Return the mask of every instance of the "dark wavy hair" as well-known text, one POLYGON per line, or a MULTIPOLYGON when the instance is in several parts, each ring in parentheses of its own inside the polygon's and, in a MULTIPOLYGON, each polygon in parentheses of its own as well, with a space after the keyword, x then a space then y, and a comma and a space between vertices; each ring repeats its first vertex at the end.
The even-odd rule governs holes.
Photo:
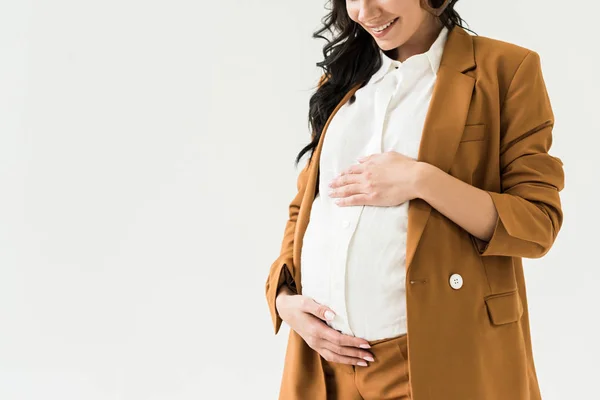
MULTIPOLYGON (((296 167, 305 153, 311 152, 309 162, 319 141, 324 126, 333 110, 350 88, 360 82, 364 85, 381 66, 381 60, 379 56, 379 48, 373 37, 358 24, 349 18, 346 8, 346 0, 329 0, 326 4, 326 9, 330 11, 321 21, 324 25, 313 33, 312 37, 323 39, 327 42, 323 48, 324 60, 315 64, 323 69, 323 73, 319 86, 309 101, 309 128, 312 133, 312 141, 301 150, 296 157, 295 162, 296 167), (332 36, 331 41, 323 35, 327 30, 332 36)), ((435 11, 446 2, 443 0, 421 0, 421 5, 439 18, 440 22, 450 30, 457 25, 472 32, 474 32, 462 25, 464 21, 454 9, 457 0, 451 0, 441 14, 435 11)), ((354 102, 354 95, 348 102, 354 102)))

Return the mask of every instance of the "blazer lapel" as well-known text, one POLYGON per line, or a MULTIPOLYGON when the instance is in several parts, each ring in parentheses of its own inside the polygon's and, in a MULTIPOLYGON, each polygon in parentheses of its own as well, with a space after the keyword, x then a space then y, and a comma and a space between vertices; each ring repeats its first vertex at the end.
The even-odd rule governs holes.
MULTIPOLYGON (((460 26, 455 26, 449 33, 442 56, 427 115, 425 121, 418 154, 418 160, 434 165, 445 172, 449 171, 458 147, 464 128, 476 79, 463 73, 475 66, 472 37, 460 26)), ((420 198, 409 201, 407 234, 406 269, 407 274, 431 211, 431 206, 420 198)))

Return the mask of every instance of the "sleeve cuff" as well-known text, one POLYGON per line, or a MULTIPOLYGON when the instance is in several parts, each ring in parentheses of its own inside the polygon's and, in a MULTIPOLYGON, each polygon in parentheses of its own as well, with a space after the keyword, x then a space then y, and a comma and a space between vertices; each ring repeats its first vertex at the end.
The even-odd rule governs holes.
POLYGON ((487 191, 491 198, 497 212, 497 217, 493 233, 488 242, 484 241, 472 235, 471 236, 473 242, 480 256, 494 255, 497 254, 502 254, 505 249, 501 248, 502 237, 508 236, 508 234, 502 222, 501 216, 502 212, 500 194, 498 193, 487 191))
POLYGON ((297 293, 297 289, 295 281, 288 265, 291 265, 291 260, 284 261, 276 261, 276 264, 266 283, 266 296, 272 319, 275 334, 277 334, 280 329, 282 322, 283 322, 277 311, 276 304, 276 299, 278 291, 283 285, 287 285, 294 293, 297 293))

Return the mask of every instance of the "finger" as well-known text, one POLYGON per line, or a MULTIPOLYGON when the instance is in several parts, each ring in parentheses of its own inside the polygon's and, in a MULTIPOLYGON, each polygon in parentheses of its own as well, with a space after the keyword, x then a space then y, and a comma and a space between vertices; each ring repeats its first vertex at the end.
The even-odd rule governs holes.
POLYGON ((322 320, 327 321, 333 320, 335 317, 335 312, 325 305, 319 304, 313 299, 307 296, 303 296, 301 305, 300 309, 303 311, 311 314, 322 320))
POLYGON ((353 358, 359 358, 364 360, 372 362, 374 361, 374 355, 370 352, 360 349, 356 347, 348 346, 341 346, 324 339, 321 343, 321 347, 329 350, 336 354, 353 358))
POLYGON ((337 354, 326 348, 322 348, 319 352, 324 359, 330 362, 332 362, 353 365, 364 366, 368 366, 368 363, 364 360, 360 358, 349 357, 337 354))
MULTIPOLYGON (((340 175, 340 176, 345 175, 343 176, 349 175, 358 174, 362 173, 365 169, 365 166, 361 164, 352 164, 352 165, 345 169, 340 175)), ((363 162, 363 163, 368 160, 366 158, 363 162)))
POLYGON ((354 178, 351 182, 347 182, 339 186, 345 185, 344 186, 336 189, 335 188, 329 192, 329 196, 333 198, 346 198, 351 196, 360 195, 368 195, 369 186, 367 183, 366 185, 360 182, 355 179, 354 178))
POLYGON ((373 205, 372 201, 373 201, 376 196, 376 193, 365 194, 363 193, 357 193, 359 194, 354 194, 347 197, 342 197, 338 198, 333 202, 337 205, 341 206, 362 205, 373 205))
POLYGON ((344 334, 328 326, 326 327, 330 329, 323 330, 324 334, 321 338, 339 346, 351 347, 367 349, 371 347, 368 341, 364 339, 357 337, 349 335, 344 334))
POLYGON ((359 183, 360 182, 358 173, 344 172, 342 172, 335 178, 330 182, 329 187, 331 188, 335 188, 347 185, 359 183))

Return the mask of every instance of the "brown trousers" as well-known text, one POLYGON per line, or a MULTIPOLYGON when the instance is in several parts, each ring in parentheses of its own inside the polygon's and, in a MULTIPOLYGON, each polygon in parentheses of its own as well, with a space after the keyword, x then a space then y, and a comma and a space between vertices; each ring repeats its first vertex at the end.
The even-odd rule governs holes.
POLYGON ((329 362, 321 357, 326 383, 328 400, 410 400, 411 396, 408 371, 407 335, 405 334, 397 337, 373 341, 369 341, 371 348, 366 350, 371 352, 375 361, 367 363, 366 367, 346 364, 329 362))

